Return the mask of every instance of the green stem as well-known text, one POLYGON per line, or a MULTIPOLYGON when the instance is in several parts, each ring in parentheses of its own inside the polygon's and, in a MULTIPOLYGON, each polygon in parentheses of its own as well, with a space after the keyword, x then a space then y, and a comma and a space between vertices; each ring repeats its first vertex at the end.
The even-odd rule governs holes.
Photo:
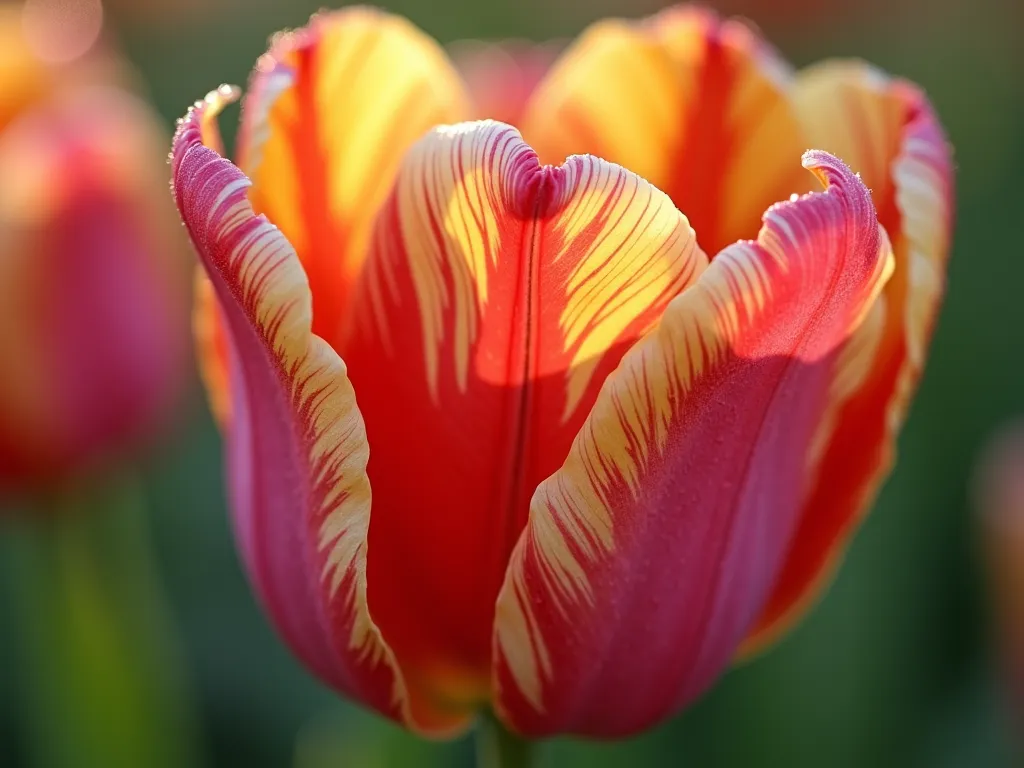
POLYGON ((161 589, 151 558, 142 494, 132 481, 119 477, 116 482, 63 489, 41 501, 33 519, 11 541, 15 622, 21 639, 22 683, 29 752, 33 765, 48 768, 165 768, 199 765, 195 725, 187 705, 186 677, 161 589))
POLYGON ((535 744, 512 733, 492 713, 486 713, 480 718, 477 730, 477 768, 530 768, 535 765, 536 751, 535 744))

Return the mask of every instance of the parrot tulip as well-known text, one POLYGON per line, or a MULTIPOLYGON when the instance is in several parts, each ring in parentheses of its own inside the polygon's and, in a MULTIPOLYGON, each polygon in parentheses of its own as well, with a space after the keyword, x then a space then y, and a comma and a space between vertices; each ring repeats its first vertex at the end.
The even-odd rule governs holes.
POLYGON ((0 488, 33 488, 90 468, 137 443, 164 418, 183 381, 187 331, 184 296, 172 244, 180 242, 159 175, 152 172, 153 160, 161 157, 162 130, 148 106, 119 86, 112 60, 103 53, 84 55, 62 66, 47 62, 33 46, 45 39, 42 30, 34 27, 34 37, 25 36, 17 7, 0 7, 0 243, 0 349, 5 363, 0 381, 0 488))
POLYGON ((557 60, 529 95, 518 129, 496 121, 458 122, 480 114, 443 49, 404 20, 363 8, 319 15, 303 30, 279 36, 257 65, 242 110, 236 166, 223 157, 215 116, 238 92, 224 86, 181 120, 171 152, 174 196, 201 261, 196 323, 206 383, 224 433, 234 529, 255 590, 289 646, 326 684, 423 734, 454 735, 489 707, 510 729, 529 738, 564 732, 602 737, 630 735, 671 715, 705 691, 736 656, 780 634, 816 595, 892 462, 893 442, 921 368, 943 282, 950 223, 950 157, 941 129, 921 92, 858 63, 829 64, 794 74, 746 26, 678 8, 643 22, 604 22, 590 29, 557 60))

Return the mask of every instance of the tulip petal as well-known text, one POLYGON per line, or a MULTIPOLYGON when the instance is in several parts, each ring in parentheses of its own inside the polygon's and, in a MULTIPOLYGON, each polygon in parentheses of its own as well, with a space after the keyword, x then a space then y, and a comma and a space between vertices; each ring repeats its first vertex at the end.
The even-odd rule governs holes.
MULTIPOLYGON (((216 292, 203 265, 199 264, 195 269, 192 319, 199 373, 203 382, 211 412, 219 427, 226 429, 229 423, 231 399, 231 383, 229 377, 229 345, 224 317, 218 305, 216 292)), ((222 157, 225 152, 218 122, 220 107, 195 110, 194 114, 202 143, 222 157)), ((222 85, 216 96, 217 103, 233 103, 239 98, 240 92, 236 86, 222 85)))
POLYGON ((276 36, 268 53, 259 60, 244 103, 239 145, 239 167, 254 181, 250 196, 255 210, 268 216, 293 243, 309 279, 316 304, 313 331, 333 343, 353 283, 364 259, 373 218, 388 193, 404 151, 431 127, 467 117, 468 105, 462 81, 440 45, 403 18, 368 8, 359 7, 315 15, 304 29, 276 36))
POLYGON ((514 551, 498 602, 494 641, 496 701, 500 715, 514 729, 529 736, 566 732, 609 737, 633 733, 672 713, 699 695, 726 666, 767 597, 796 521, 811 443, 834 375, 837 350, 861 321, 885 280, 891 254, 865 187, 843 164, 825 153, 808 152, 803 163, 827 183, 827 190, 769 208, 757 242, 740 242, 719 253, 695 283, 670 304, 657 328, 631 349, 605 383, 562 468, 539 486, 531 504, 529 523, 514 551))
POLYGON ((861 347, 858 382, 835 394, 834 418, 823 426, 819 464, 787 562, 772 597, 744 650, 750 654, 785 632, 819 594, 833 572, 849 540, 873 502, 894 461, 897 436, 918 383, 944 285, 951 234, 952 200, 952 162, 946 139, 926 98, 909 83, 894 80, 860 62, 827 62, 801 73, 797 90, 799 111, 813 143, 844 158, 872 191, 880 222, 892 240, 896 269, 882 294, 875 328, 867 323, 850 342, 861 347))
POLYGON ((201 128, 234 94, 214 91, 181 121, 172 152, 174 197, 218 299, 225 323, 232 387, 232 409, 226 432, 229 480, 236 531, 249 577, 285 639, 299 656, 322 680, 389 716, 426 731, 447 729, 452 724, 445 720, 413 720, 400 674, 367 609, 365 568, 371 492, 365 471, 369 446, 344 363, 325 341, 311 332, 312 304, 307 278, 290 242, 264 217, 255 215, 245 194, 250 182, 238 169, 202 143, 201 128))
POLYGON ((672 8, 642 23, 607 21, 592 26, 559 61, 538 88, 523 120, 523 134, 546 162, 555 161, 571 153, 589 152, 629 168, 665 191, 690 220, 706 252, 715 253, 738 239, 755 237, 762 212, 773 203, 810 188, 805 176, 791 159, 807 148, 788 94, 791 76, 785 65, 765 43, 739 21, 723 21, 704 9, 672 8))
MULTIPOLYGON (((172 416, 174 402, 184 382, 186 286, 181 281, 178 247, 182 245, 158 161, 167 148, 161 122, 145 103, 117 87, 77 83, 69 90, 52 93, 0 131, 0 361, 0 495, 12 488, 41 490, 67 480, 70 474, 88 474, 136 449, 172 416)), ((0 48, 0 59, 14 52, 0 48)))
MULTIPOLYGON (((243 105, 238 154, 240 169, 254 182, 248 194, 256 212, 268 216, 294 246, 308 276, 316 307, 312 330, 332 344, 336 340, 342 316, 365 256, 372 219, 389 191, 404 151, 432 126, 460 119, 469 111, 463 84, 442 49, 431 39, 402 18, 368 8, 359 7, 315 15, 305 28, 277 35, 255 69, 243 105)), ((226 359, 219 355, 217 309, 212 290, 201 285, 206 278, 200 275, 194 317, 201 369, 215 416, 220 422, 231 405, 226 359)), ((205 143, 219 152, 219 139, 215 126, 203 125, 205 143)))
POLYGON ((433 130, 407 154, 393 193, 381 213, 348 326, 353 332, 338 348, 349 365, 373 449, 369 473, 375 489, 368 572, 370 606, 414 693, 455 710, 468 710, 489 701, 494 603, 509 555, 526 521, 532 489, 561 464, 604 379, 630 344, 655 324, 666 304, 707 264, 688 224, 668 198, 633 173, 591 157, 572 157, 561 167, 543 167, 515 129, 489 120, 433 130))

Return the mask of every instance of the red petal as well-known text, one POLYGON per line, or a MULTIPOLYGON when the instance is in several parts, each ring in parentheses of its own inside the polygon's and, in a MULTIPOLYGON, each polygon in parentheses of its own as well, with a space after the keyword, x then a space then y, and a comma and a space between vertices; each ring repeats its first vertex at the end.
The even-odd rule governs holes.
POLYGON ((311 298, 306 276, 292 246, 266 218, 255 215, 245 194, 250 182, 238 169, 202 143, 201 128, 234 94, 224 91, 212 94, 182 121, 175 137, 172 157, 174 198, 224 313, 232 387, 232 409, 225 427, 232 508, 240 549, 253 584, 287 643, 322 680, 389 716, 425 730, 444 729, 448 723, 412 721, 403 684, 388 650, 370 616, 366 604, 365 559, 371 495, 365 470, 369 447, 343 360, 319 337, 311 333, 311 298))

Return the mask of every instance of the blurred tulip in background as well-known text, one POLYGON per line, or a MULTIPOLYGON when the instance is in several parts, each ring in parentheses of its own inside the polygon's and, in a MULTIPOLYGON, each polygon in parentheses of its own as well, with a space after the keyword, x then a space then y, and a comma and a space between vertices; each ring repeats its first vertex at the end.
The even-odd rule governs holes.
MULTIPOLYGON (((169 421, 187 374, 184 289, 179 262, 180 234, 164 201, 160 164, 163 129, 148 105, 121 85, 127 76, 105 51, 91 51, 100 31, 85 29, 85 40, 64 33, 55 41, 45 37, 45 19, 37 20, 30 2, 22 14, 8 5, 0 9, 0 86, 5 94, 0 103, 0 352, 0 489, 35 487, 94 470, 142 444, 169 421), (81 49, 72 60, 64 58, 77 44, 81 49)), ((72 31, 82 31, 87 21, 72 20, 72 31)))
POLYGON ((1 626, 17 660, 15 686, 25 761, 42 768, 172 768, 201 765, 187 698, 188 680, 152 558, 143 493, 135 476, 140 449, 155 446, 172 425, 189 370, 187 306, 181 259, 184 241, 166 196, 166 129, 148 104, 133 91, 134 76, 103 35, 103 11, 98 0, 26 0, 25 4, 0 6, 0 500, 4 513, 0 530, 5 602, 1 626))
POLYGON ((1024 758, 1024 425, 1018 422, 1004 427, 993 439, 980 460, 976 478, 975 499, 980 515, 981 544, 987 566, 991 608, 994 625, 994 648, 1001 694, 1006 704, 1008 730, 1016 739, 1019 755, 1024 758))

